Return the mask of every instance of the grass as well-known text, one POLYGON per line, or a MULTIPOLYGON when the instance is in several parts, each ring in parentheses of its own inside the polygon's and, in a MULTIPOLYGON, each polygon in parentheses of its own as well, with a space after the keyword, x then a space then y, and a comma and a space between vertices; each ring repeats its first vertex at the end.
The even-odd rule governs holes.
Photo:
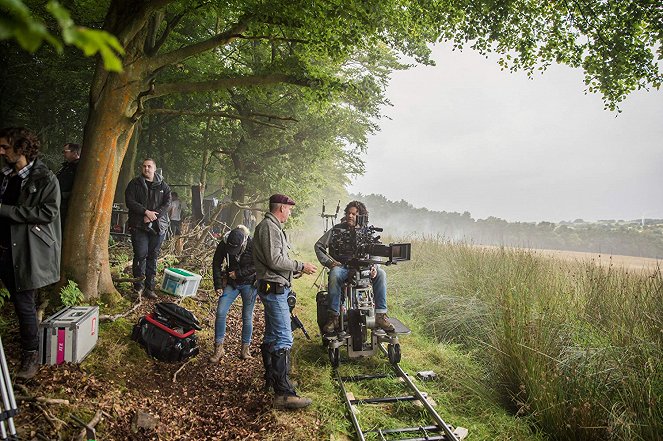
MULTIPOLYGON (((500 406, 495 394, 486 384, 486 370, 465 347, 454 343, 441 343, 432 336, 428 322, 417 317, 419 314, 405 309, 402 299, 408 296, 399 280, 409 278, 412 270, 417 271, 418 261, 412 261, 388 268, 391 313, 412 328, 412 334, 401 338, 403 357, 401 367, 413 378, 418 371, 433 370, 438 375, 434 381, 414 382, 437 403, 436 410, 447 423, 468 428, 472 440, 543 440, 543 436, 532 430, 529 418, 516 418, 500 406)), ((307 341, 299 330, 295 333, 293 377, 300 383, 299 393, 314 400, 310 410, 299 413, 299 422, 316 428, 316 439, 354 439, 354 430, 347 416, 340 393, 333 379, 326 349, 322 347, 316 321, 315 289, 312 285, 316 276, 305 276, 295 282, 294 287, 298 294, 298 305, 295 311, 305 324, 313 340, 307 341)), ((399 405, 361 406, 358 417, 363 428, 403 427, 409 425, 432 424, 430 420, 422 418, 422 410, 408 403, 399 405)), ((350 375, 378 371, 391 372, 385 356, 380 355, 357 361, 348 361, 342 348, 341 375, 350 375)), ((373 396, 405 394, 404 386, 395 385, 393 380, 371 380, 367 386, 347 383, 346 387, 355 393, 356 398, 373 396)), ((305 252, 295 258, 312 262, 313 256, 305 252)))
POLYGON ((440 342, 456 344, 461 352, 468 355, 474 368, 483 372, 482 385, 477 386, 479 395, 492 398, 516 415, 525 417, 551 439, 570 440, 618 439, 655 440, 663 430, 663 412, 660 401, 663 394, 663 279, 660 269, 647 275, 629 273, 612 266, 603 269, 592 262, 569 262, 539 257, 525 250, 485 249, 464 245, 452 245, 436 238, 413 242, 413 261, 390 269, 389 288, 391 305, 421 319, 424 332, 440 342))

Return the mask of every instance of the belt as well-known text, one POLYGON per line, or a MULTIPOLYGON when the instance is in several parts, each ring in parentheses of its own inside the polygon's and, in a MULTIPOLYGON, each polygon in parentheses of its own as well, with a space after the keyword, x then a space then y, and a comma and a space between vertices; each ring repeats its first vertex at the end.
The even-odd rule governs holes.
POLYGON ((260 280, 258 283, 258 288, 259 292, 266 294, 283 294, 285 291, 286 285, 276 282, 260 280))

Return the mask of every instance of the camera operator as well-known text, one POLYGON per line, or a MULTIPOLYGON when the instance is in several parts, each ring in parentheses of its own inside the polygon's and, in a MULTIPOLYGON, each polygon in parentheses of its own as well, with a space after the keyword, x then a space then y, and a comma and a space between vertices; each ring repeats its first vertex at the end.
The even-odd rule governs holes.
POLYGON ((240 359, 248 359, 253 357, 249 354, 253 328, 253 314, 257 293, 254 284, 256 271, 253 259, 253 242, 246 227, 240 224, 238 227, 230 231, 217 246, 212 262, 214 286, 216 293, 220 295, 216 312, 215 327, 215 348, 214 353, 208 360, 212 363, 217 363, 225 355, 224 344, 227 314, 234 300, 241 294, 242 300, 242 345, 240 359), (226 270, 222 269, 224 262, 226 263, 226 270))
POLYGON ((265 327, 264 338, 261 349, 267 384, 271 382, 275 392, 274 407, 292 409, 302 408, 311 404, 311 399, 297 396, 295 389, 288 376, 290 365, 290 352, 293 342, 290 313, 287 301, 291 288, 291 284, 294 271, 312 275, 317 269, 315 265, 290 259, 288 253, 290 246, 283 225, 287 220, 295 203, 289 196, 274 193, 269 200, 270 212, 266 213, 264 218, 255 228, 254 257, 258 281, 258 292, 265 309, 265 327))
MULTIPOLYGON (((315 251, 320 263, 330 269, 328 290, 329 300, 329 317, 323 328, 324 334, 333 334, 339 326, 339 312, 342 286, 349 274, 348 262, 353 256, 353 250, 334 249, 334 234, 342 234, 343 230, 353 230, 357 227, 358 216, 368 216, 368 211, 363 203, 358 201, 351 201, 345 208, 344 222, 336 225, 325 233, 315 244, 315 251)), ((387 284, 385 271, 373 264, 370 271, 370 277, 373 289, 376 317, 376 326, 387 332, 394 332, 394 327, 387 319, 387 307, 386 296, 387 284)))

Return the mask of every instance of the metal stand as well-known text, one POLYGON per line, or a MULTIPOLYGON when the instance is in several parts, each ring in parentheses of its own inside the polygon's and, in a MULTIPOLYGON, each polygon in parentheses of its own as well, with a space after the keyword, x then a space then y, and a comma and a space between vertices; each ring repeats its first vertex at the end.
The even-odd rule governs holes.
POLYGON ((0 339, 0 392, 2 400, 2 406, 0 416, 0 440, 4 440, 19 441, 13 419, 14 415, 18 412, 8 368, 4 350, 1 338, 0 339))

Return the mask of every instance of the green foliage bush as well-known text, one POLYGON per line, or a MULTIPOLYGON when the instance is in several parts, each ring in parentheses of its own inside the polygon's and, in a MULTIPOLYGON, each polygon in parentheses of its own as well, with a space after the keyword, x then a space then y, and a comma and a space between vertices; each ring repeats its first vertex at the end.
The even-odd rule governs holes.
POLYGON ((77 284, 73 281, 69 280, 68 284, 62 287, 60 291, 60 298, 63 305, 68 306, 75 306, 81 304, 85 297, 82 291, 79 289, 77 284))
POLYGON ((426 317, 427 326, 439 341, 460 343, 485 365, 487 384, 491 385, 506 406, 517 414, 530 417, 538 427, 554 439, 569 440, 639 439, 654 440, 663 430, 663 411, 660 401, 663 391, 663 276, 660 269, 648 275, 631 273, 613 266, 601 267, 594 262, 569 262, 545 258, 528 251, 455 245, 433 238, 433 240, 414 242, 413 262, 392 269, 389 282, 392 299, 415 315, 426 317))

